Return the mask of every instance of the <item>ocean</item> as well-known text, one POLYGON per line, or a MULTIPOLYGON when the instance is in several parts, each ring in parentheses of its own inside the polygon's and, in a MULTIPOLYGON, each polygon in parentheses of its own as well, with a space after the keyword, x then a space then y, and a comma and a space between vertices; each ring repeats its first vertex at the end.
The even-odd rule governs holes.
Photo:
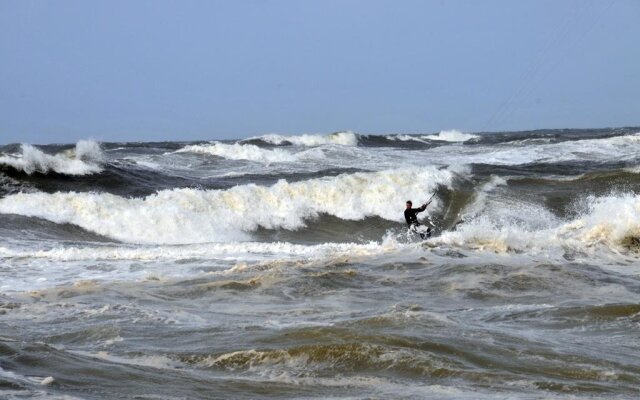
POLYGON ((317 135, 271 135, 224 141, 132 143, 12 144, 0 147, 0 399, 637 399, 640 395, 640 128, 618 128, 484 133, 444 131, 438 133, 370 135, 347 132, 317 135), (418 206, 433 195, 433 201, 419 217, 435 234, 425 242, 407 230, 403 215, 406 200, 418 206))

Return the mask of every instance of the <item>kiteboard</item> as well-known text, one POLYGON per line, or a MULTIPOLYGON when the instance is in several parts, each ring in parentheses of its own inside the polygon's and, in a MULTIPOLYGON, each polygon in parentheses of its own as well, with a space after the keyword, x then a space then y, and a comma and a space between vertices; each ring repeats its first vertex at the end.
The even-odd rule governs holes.
POLYGON ((408 228, 408 235, 414 237, 418 237, 422 239, 422 240, 426 240, 430 238, 432 234, 432 231, 430 227, 423 225, 412 225, 412 226, 408 228))

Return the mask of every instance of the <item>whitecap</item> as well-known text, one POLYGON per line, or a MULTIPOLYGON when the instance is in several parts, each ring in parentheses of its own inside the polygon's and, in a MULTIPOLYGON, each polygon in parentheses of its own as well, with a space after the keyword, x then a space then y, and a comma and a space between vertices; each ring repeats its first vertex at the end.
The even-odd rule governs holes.
POLYGON ((22 171, 28 174, 32 174, 37 172, 45 174, 51 171, 61 174, 70 175, 87 175, 101 172, 102 168, 100 164, 105 160, 99 144, 94 141, 82 140, 78 142, 73 150, 63 152, 53 155, 45 153, 36 147, 29 144, 21 144, 21 153, 17 154, 8 154, 0 155, 0 163, 22 171))
POLYGON ((473 139, 479 138, 479 136, 477 135, 467 133, 463 133, 457 130, 444 130, 437 133, 439 134, 422 136, 423 139, 451 142, 464 142, 473 139))
POLYGON ((279 149, 264 149, 252 144, 241 144, 239 143, 229 144, 217 142, 204 145, 188 145, 175 152, 182 153, 188 152, 195 153, 208 154, 232 160, 246 160, 266 163, 289 162, 294 162, 298 160, 297 156, 285 150, 279 149))
POLYGON ((243 141, 256 140, 261 140, 268 143, 276 145, 280 145, 288 143, 300 146, 310 146, 330 145, 357 146, 358 142, 358 136, 354 133, 350 131, 346 131, 342 132, 338 132, 326 135, 316 134, 308 134, 288 136, 275 134, 269 134, 243 140, 243 141))

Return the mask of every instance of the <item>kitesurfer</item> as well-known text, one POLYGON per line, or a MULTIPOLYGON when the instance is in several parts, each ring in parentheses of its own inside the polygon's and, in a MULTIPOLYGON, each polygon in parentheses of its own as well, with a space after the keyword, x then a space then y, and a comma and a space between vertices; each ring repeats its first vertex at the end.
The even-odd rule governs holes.
POLYGON ((424 230, 420 229, 421 223, 418 221, 417 214, 424 211, 431 202, 431 200, 425 203, 419 208, 412 208, 412 201, 408 200, 406 203, 406 207, 404 213, 405 218, 410 230, 411 230, 419 234, 422 239, 427 238, 431 236, 431 228, 427 227, 426 233, 424 230))

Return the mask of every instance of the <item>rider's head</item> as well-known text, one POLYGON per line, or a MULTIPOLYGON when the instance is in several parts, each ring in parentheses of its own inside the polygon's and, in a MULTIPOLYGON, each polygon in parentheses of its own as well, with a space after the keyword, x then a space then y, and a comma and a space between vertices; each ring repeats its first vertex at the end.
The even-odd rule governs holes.
POLYGON ((406 208, 411 208, 412 206, 412 201, 410 200, 409 199, 406 203, 406 208))

